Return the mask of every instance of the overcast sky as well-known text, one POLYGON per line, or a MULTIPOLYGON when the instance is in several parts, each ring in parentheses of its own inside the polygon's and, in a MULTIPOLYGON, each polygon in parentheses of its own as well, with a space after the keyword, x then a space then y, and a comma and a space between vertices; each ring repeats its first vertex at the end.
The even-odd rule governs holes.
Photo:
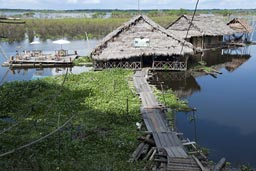
MULTIPOLYGON (((0 0, 0 4, 1 4, 0 8, 23 9, 57 9, 55 10, 64 9, 62 10, 69 9, 138 9, 138 0, 0 0)), ((201 9, 247 9, 256 8, 256 0, 200 0, 198 8, 201 9)), ((182 8, 187 9, 193 9, 197 0, 140 0, 140 5, 141 9, 178 9, 182 8)))

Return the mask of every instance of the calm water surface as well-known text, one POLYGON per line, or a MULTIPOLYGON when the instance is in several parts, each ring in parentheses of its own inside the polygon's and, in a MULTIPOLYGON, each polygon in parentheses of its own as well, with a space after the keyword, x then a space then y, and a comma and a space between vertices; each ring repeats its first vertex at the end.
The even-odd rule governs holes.
MULTIPOLYGON (((11 71, 9 68, 0 66, 0 85, 4 83, 4 82, 8 82, 18 80, 28 80, 35 79, 39 78, 43 76, 47 76, 58 75, 66 73, 66 70, 71 73, 75 74, 88 71, 91 68, 85 67, 62 68, 55 68, 33 69, 26 69, 28 70, 23 69, 11 71)), ((1 42, 0 44, 5 52, 7 57, 11 56, 16 54, 16 49, 18 52, 22 52, 24 50, 42 50, 44 54, 45 53, 51 54, 52 53, 61 48, 61 45, 55 44, 52 43, 52 40, 48 40, 39 44, 35 45, 31 45, 28 40, 25 40, 21 42, 8 43, 6 42, 1 42)), ((64 49, 68 49, 70 53, 74 53, 75 49, 78 53, 78 55, 83 56, 88 55, 98 42, 98 40, 91 40, 87 41, 83 40, 77 40, 75 41, 71 41, 71 43, 69 44, 62 45, 63 50, 64 49)), ((0 63, 2 64, 5 60, 2 54, 0 54, 0 63)))
POLYGON ((208 148, 210 151, 210 160, 218 161, 221 157, 225 157, 235 166, 249 163, 251 166, 256 167, 256 92, 256 46, 247 47, 249 48, 232 51, 232 55, 221 55, 224 51, 216 51, 208 52, 202 59, 222 73, 215 78, 209 75, 203 75, 194 77, 189 74, 179 73, 174 76, 169 73, 157 73, 159 80, 165 82, 165 88, 171 88, 182 98, 188 101, 190 106, 196 108, 196 130, 195 132, 194 122, 190 122, 190 118, 192 117, 192 112, 188 113, 177 113, 177 126, 182 133, 183 131, 190 140, 197 140, 200 146, 208 148), (237 55, 243 51, 249 52, 251 56, 245 55, 241 56, 237 55))
MULTIPOLYGON (((195 131, 194 123, 189 121, 193 113, 177 113, 176 118, 177 122, 177 126, 181 132, 184 132, 187 137, 192 140, 197 140, 199 145, 210 149, 210 159, 216 161, 225 156, 233 165, 248 163, 256 168, 256 90, 255 92, 256 84, 256 46, 251 46, 246 48, 235 50, 231 52, 219 50, 205 53, 204 57, 199 57, 193 60, 202 60, 206 61, 208 66, 211 66, 223 73, 215 78, 209 75, 199 75, 193 76, 188 73, 157 73, 154 78, 157 82, 164 82, 164 88, 171 88, 176 92, 178 96, 188 101, 190 106, 196 108, 196 132, 197 138, 195 138, 195 131), (250 55, 238 55, 246 52, 250 55)), ((40 69, 19 70, 11 71, 6 68, 0 67, 0 79, 1 83, 17 80, 26 80, 37 79, 37 77, 63 74, 67 71, 74 73, 78 73, 88 71, 87 67, 40 69)), ((1 45, 8 56, 15 55, 15 51, 42 49, 45 52, 52 53, 61 47, 52 43, 51 39, 39 45, 30 45, 27 40, 22 42, 10 44, 8 43, 1 43, 1 45)), ((87 55, 90 51, 98 42, 97 40, 85 41, 72 41, 67 45, 62 46, 71 51, 77 50, 79 55, 87 55)), ((5 61, 1 56, 0 61, 1 63, 5 61)))

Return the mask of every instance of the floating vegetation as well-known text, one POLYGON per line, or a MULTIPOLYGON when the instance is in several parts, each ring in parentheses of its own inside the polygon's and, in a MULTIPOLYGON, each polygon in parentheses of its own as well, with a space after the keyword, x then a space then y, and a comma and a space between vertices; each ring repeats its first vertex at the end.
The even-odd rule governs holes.
POLYGON ((92 62, 93 62, 91 58, 87 56, 83 56, 79 57, 73 61, 74 65, 79 66, 92 66, 92 62))
POLYGON ((143 165, 139 164, 132 164, 127 162, 130 157, 130 155, 137 145, 135 140, 138 135, 136 128, 135 122, 140 120, 139 109, 140 103, 138 97, 132 93, 128 86, 128 78, 132 75, 133 71, 117 70, 110 70, 99 72, 90 72, 77 75, 73 75, 50 77, 41 80, 29 81, 6 83, 0 87, 0 116, 7 116, 15 120, 17 124, 0 122, 0 130, 10 129, 1 134, 0 139, 0 153, 1 158, 0 167, 4 170, 21 170, 25 169, 38 170, 142 170, 143 165), (128 113, 127 110, 127 100, 129 104, 128 113), (31 142, 37 142, 32 145, 31 142))

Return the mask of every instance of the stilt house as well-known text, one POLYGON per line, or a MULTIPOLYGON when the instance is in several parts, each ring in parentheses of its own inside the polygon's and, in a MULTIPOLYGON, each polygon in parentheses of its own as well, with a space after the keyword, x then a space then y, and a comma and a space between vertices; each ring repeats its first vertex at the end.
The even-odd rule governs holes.
POLYGON ((168 32, 162 27, 147 17, 143 15, 138 15, 115 30, 107 35, 97 47, 92 51, 91 56, 94 61, 94 69, 98 70, 110 68, 127 68, 137 70, 139 70, 143 67, 149 67, 156 70, 186 70, 187 66, 187 59, 189 54, 193 54, 193 45, 183 40, 178 38, 172 34, 168 32))
POLYGON ((233 40, 239 40, 237 41, 241 40, 246 42, 249 41, 249 32, 250 34, 253 30, 251 26, 244 20, 240 18, 235 18, 233 19, 229 22, 227 24, 230 28, 236 31, 239 35, 233 35, 233 40))
POLYGON ((168 26, 167 25, 167 30, 173 33, 174 34, 186 39, 189 42, 193 44, 196 48, 205 49, 215 48, 222 47, 223 43, 223 36, 225 35, 229 35, 234 33, 236 32, 227 26, 222 17, 212 16, 195 16, 193 20, 192 25, 191 22, 193 17, 185 15, 182 15, 175 21, 168 26), (189 31, 188 30, 188 29, 190 25, 191 24, 189 31))

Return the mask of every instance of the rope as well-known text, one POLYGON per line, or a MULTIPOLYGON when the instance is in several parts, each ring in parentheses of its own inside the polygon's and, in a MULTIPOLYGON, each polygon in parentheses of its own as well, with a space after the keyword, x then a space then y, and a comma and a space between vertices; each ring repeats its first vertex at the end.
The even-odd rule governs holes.
POLYGON ((186 35, 184 39, 184 41, 182 45, 181 51, 180 52, 180 56, 182 52, 187 38, 188 34, 189 31, 192 25, 193 19, 194 21, 194 17, 196 13, 199 2, 199 0, 197 0, 195 8, 193 14, 191 21, 189 24, 188 31, 187 29, 186 35))
POLYGON ((9 72, 10 69, 8 69, 4 75, 0 82, 0 87, 2 85, 9 72))
POLYGON ((20 123, 15 123, 14 125, 10 126, 10 127, 5 129, 0 132, 0 135, 5 133, 6 132, 10 130, 14 127, 15 127, 20 123))
POLYGON ((5 153, 0 154, 0 157, 4 157, 5 156, 13 153, 19 150, 21 150, 37 143, 49 137, 59 131, 64 127, 73 119, 75 115, 74 115, 70 117, 64 124, 48 134, 38 139, 27 144, 21 146, 17 148, 11 150, 5 153))
POLYGON ((6 60, 8 60, 7 56, 4 50, 0 44, 0 52, 5 59, 6 60))
MULTIPOLYGON (((18 121, 17 123, 16 123, 8 128, 5 129, 0 132, 0 135, 5 133, 6 132, 10 131, 10 130, 20 124, 19 123, 18 121)), ((66 81, 68 73, 68 69, 67 69, 65 74, 64 79, 61 84, 62 88, 64 85, 64 84, 66 81)), ((51 104, 46 107, 48 107, 46 111, 44 112, 47 113, 48 113, 49 109, 52 107, 53 103, 49 103, 51 104)), ((55 101, 57 96, 60 94, 58 93, 56 93, 52 101, 55 101)), ((45 99, 41 99, 39 102, 39 103, 44 100, 45 99)), ((31 113, 26 114, 28 115, 31 113)))

